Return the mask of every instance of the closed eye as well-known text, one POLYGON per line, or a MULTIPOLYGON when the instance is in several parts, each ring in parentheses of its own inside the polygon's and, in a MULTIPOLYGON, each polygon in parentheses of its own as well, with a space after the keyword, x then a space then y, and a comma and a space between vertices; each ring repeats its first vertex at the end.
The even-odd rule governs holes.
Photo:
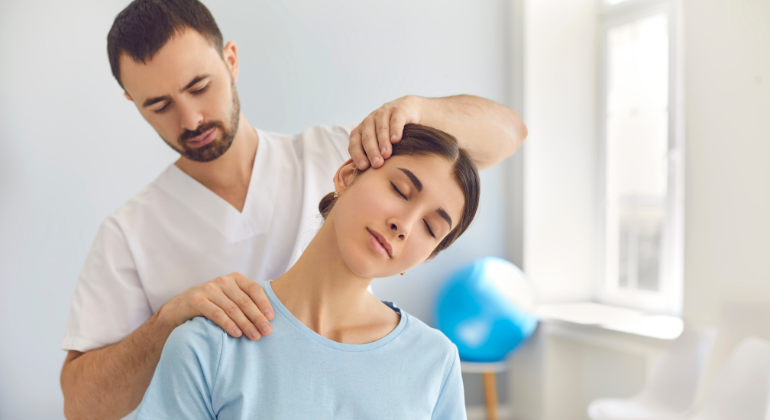
POLYGON ((158 114, 162 113, 165 109, 167 109, 170 104, 170 101, 168 101, 163 107, 153 111, 154 112, 158 114))
POLYGON ((435 238, 435 235, 426 221, 423 218, 423 221, 427 229, 429 234, 434 238, 435 238))
POLYGON ((196 95, 199 94, 203 93, 209 86, 208 84, 202 88, 198 90, 191 92, 191 93, 196 95))
POLYGON ((400 191, 396 185, 391 182, 391 184, 394 190, 402 197, 406 200, 408 201, 408 198, 400 191))

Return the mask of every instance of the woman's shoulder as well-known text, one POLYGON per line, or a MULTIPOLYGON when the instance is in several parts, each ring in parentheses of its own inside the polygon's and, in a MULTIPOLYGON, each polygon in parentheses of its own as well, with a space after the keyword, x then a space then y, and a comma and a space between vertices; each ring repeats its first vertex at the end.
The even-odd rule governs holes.
POLYGON ((181 352, 189 353, 191 351, 195 353, 208 352, 219 352, 223 339, 224 331, 212 321, 204 317, 196 317, 191 319, 174 329, 165 344, 164 351, 181 352))
POLYGON ((454 360, 454 358, 457 353, 457 346, 450 340, 439 330, 429 326, 419 319, 409 314, 402 310, 402 316, 407 316, 406 336, 413 345, 418 347, 420 351, 428 351, 435 354, 438 353, 448 359, 454 360))
POLYGON ((219 326, 212 321, 202 316, 197 316, 185 322, 176 328, 173 333, 182 334, 201 334, 209 336, 214 335, 218 335, 224 332, 219 326))

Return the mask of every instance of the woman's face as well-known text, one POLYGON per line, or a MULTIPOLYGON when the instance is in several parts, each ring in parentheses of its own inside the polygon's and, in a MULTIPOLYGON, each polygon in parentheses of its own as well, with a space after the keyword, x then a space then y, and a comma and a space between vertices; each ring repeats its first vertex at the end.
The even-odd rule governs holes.
POLYGON ((425 261, 444 238, 459 222, 464 204, 463 192, 451 171, 453 167, 446 159, 435 155, 421 156, 392 156, 380 169, 370 169, 354 177, 355 169, 350 161, 342 167, 335 178, 335 182, 339 196, 329 217, 333 219, 336 236, 342 257, 353 272, 360 276, 370 278, 391 276, 409 269, 425 261))

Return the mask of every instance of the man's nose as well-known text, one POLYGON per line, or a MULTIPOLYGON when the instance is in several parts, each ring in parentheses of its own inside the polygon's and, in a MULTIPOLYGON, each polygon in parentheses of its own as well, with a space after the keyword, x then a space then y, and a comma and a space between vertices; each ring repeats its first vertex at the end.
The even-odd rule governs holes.
POLYGON ((180 113, 179 117, 180 121, 179 122, 181 128, 192 131, 196 130, 200 125, 203 121, 203 116, 199 109, 192 104, 179 103, 179 108, 180 113))

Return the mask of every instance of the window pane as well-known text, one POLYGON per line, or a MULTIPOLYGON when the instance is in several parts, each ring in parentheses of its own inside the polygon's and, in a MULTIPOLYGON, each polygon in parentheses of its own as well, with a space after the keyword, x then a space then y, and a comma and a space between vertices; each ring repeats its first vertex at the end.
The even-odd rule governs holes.
POLYGON ((668 39, 667 16, 656 15, 611 28, 607 32, 607 65, 606 128, 606 173, 607 209, 606 232, 608 281, 621 288, 657 291, 660 285, 661 245, 666 214, 667 181, 668 107, 668 39))

